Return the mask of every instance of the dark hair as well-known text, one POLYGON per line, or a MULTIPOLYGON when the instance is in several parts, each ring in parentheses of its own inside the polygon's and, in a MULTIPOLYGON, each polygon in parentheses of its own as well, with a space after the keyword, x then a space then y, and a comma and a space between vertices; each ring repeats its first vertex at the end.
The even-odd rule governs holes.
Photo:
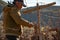
POLYGON ((15 5, 15 2, 12 3, 15 5))
POLYGON ((14 0, 13 3, 14 5, 16 1, 24 3, 23 2, 23 0, 14 0))
POLYGON ((15 5, 14 2, 12 5, 8 0, 8 5, 6 6, 11 7, 15 5))
POLYGON ((14 0, 13 3, 13 5, 16 5, 16 1, 21 2, 24 7, 26 7, 26 6, 23 1, 24 0, 14 0))

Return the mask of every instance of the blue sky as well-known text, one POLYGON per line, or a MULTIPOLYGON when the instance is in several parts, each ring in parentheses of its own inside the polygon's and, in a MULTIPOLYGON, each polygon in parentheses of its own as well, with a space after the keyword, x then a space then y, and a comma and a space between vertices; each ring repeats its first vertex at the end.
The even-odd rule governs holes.
MULTIPOLYGON (((56 2, 56 4, 54 4, 60 6, 60 0, 24 0, 24 2, 27 6, 28 7, 32 6, 36 6, 37 1, 40 5, 42 5, 47 4, 52 2, 56 2)), ((3 0, 7 2, 8 1, 14 1, 12 0, 3 0)))

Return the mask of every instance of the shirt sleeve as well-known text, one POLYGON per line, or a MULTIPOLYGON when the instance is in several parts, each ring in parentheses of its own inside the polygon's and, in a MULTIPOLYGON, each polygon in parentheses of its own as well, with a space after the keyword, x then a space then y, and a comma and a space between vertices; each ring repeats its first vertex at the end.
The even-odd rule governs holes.
POLYGON ((32 28, 33 25, 28 22, 25 21, 20 18, 22 17, 18 14, 17 10, 11 10, 10 16, 11 14, 11 16, 17 24, 30 27, 31 26, 32 28))

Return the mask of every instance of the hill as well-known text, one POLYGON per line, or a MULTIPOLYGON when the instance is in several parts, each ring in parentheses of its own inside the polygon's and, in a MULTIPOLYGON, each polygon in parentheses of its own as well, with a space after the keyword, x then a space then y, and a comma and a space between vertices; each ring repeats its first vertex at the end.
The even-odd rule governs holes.
MULTIPOLYGON (((60 22, 57 20, 60 20, 60 13, 59 15, 60 11, 59 13, 60 9, 60 6, 53 6, 43 9, 40 10, 41 18, 40 16, 41 20, 40 19, 41 23, 41 26, 46 26, 47 25, 55 27, 59 27, 60 25, 59 26, 60 22)), ((23 18, 27 20, 32 22, 36 22, 36 24, 38 19, 37 18, 37 11, 33 11, 33 12, 27 14, 23 14, 23 12, 21 10, 22 15, 23 18)), ((34 7, 28 7, 30 8, 22 9, 22 10, 26 10, 32 8, 34 7)), ((0 14, 2 11, 2 7, 0 5, 0 14)), ((1 19, 1 18, 0 17, 0 19, 1 19)))

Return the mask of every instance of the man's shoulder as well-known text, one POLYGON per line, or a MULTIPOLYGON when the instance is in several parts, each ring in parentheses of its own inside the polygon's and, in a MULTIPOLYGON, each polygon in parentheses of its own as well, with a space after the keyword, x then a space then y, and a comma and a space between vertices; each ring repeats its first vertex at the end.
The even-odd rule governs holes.
POLYGON ((3 11, 8 12, 6 11, 10 11, 11 8, 7 6, 6 5, 3 9, 3 11))
POLYGON ((10 8, 13 10, 18 10, 17 7, 13 6, 15 7, 10 8))
POLYGON ((14 6, 10 7, 8 6, 3 7, 7 9, 7 8, 10 9, 8 8, 13 9, 18 9, 14 6))
POLYGON ((10 8, 12 7, 5 6, 4 9, 10 8))
POLYGON ((11 10, 11 11, 16 12, 18 12, 18 9, 16 7, 12 7, 11 10))
POLYGON ((2 9, 5 11, 8 10, 6 11, 11 11, 14 10, 12 11, 19 10, 17 8, 13 6, 13 7, 6 6, 2 9))

